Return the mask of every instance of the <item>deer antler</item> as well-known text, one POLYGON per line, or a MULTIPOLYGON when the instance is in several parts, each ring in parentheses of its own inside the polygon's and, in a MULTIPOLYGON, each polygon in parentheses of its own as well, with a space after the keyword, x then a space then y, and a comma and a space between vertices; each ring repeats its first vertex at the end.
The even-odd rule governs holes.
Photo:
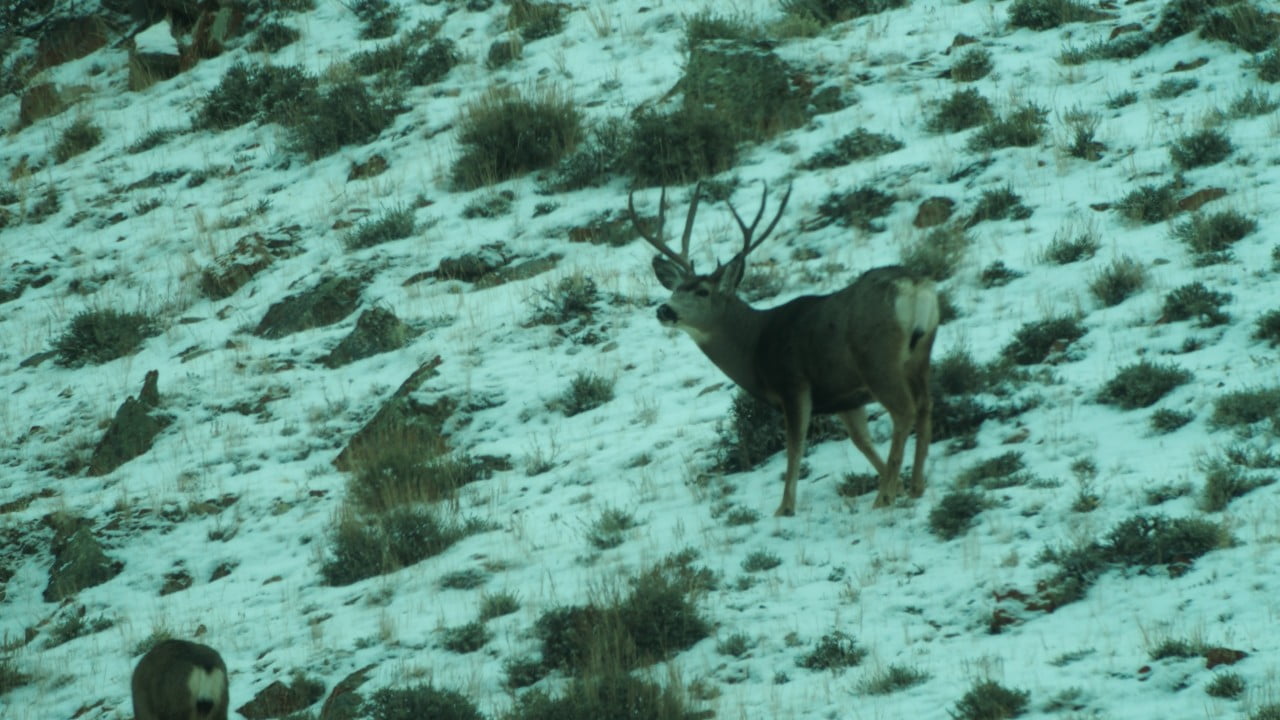
POLYGON ((764 213, 768 194, 768 186, 766 181, 761 180, 763 187, 760 206, 752 222, 749 226, 743 221, 731 202, 726 201, 743 235, 743 250, 738 253, 738 257, 744 257, 761 244, 771 233, 778 223, 787 205, 793 186, 789 184, 775 216, 766 228, 761 236, 753 241, 752 237, 764 213))
POLYGON ((689 258, 690 242, 693 225, 700 197, 701 183, 695 186, 681 240, 681 250, 678 254, 666 244, 664 236, 665 212, 666 208, 665 195, 665 185, 661 190, 657 223, 657 231, 654 235, 646 231, 634 208, 634 191, 630 192, 628 198, 628 210, 633 226, 649 244, 690 273, 693 273, 693 265, 689 258))

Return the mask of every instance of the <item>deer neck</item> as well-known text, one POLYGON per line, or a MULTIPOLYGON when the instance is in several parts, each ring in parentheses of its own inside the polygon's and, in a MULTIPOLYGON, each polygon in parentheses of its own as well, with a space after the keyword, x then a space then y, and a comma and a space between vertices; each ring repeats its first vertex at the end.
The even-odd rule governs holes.
POLYGON ((735 383, 752 394, 761 394, 762 384, 756 370, 755 354, 764 326, 764 312, 752 308, 737 297, 729 304, 721 321, 714 329, 707 333, 689 332, 701 351, 735 383))

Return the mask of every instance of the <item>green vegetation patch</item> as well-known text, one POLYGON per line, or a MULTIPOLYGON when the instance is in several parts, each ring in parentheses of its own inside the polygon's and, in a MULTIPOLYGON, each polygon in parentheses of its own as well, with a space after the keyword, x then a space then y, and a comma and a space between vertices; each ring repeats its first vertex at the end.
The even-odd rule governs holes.
POLYGON ((889 135, 871 132, 862 127, 839 138, 813 155, 799 166, 803 169, 833 168, 850 164, 856 161, 896 151, 904 147, 903 142, 889 135))
POLYGON ((788 15, 815 20, 823 25, 827 25, 906 6, 910 0, 780 0, 781 9, 788 15))
POLYGON ((925 120, 925 129, 935 133, 947 133, 956 132, 983 124, 994 116, 994 110, 990 101, 973 88, 965 88, 954 92, 939 103, 932 113, 925 120))
POLYGON ((1028 691, 1009 689, 992 680, 983 680, 977 682, 957 703, 954 710, 948 711, 953 720, 1000 720, 1017 717, 1027 709, 1030 695, 1028 691))
POLYGON ((429 684, 420 684, 406 688, 384 688, 377 691, 361 708, 362 716, 377 720, 420 720, 427 718, 434 720, 485 720, 475 704, 456 691, 437 688, 429 684))
POLYGON ((1033 30, 1046 30, 1065 24, 1075 22, 1092 22, 1109 18, 1108 14, 1099 11, 1077 0, 1015 0, 1009 10, 1009 22, 1012 27, 1023 27, 1033 30))
POLYGON ((395 508, 382 515, 347 515, 340 520, 332 535, 330 550, 319 571, 325 584, 337 586, 346 585, 371 577, 400 569, 442 552, 464 537, 487 529, 487 525, 475 519, 463 520, 447 517, 434 508, 426 506, 409 506, 395 508))
POLYGON ((100 364, 135 353, 146 338, 160 334, 160 327, 154 318, 143 313, 103 309, 80 312, 73 318, 68 328, 55 343, 58 364, 68 367, 78 367, 90 364, 100 364))
POLYGON ((98 145, 103 137, 103 130, 87 118, 78 118, 61 133, 53 149, 54 158, 57 163, 62 163, 77 155, 81 154, 98 145))
POLYGON ((849 667, 857 666, 867 656, 867 651, 858 644, 853 637, 840 630, 836 630, 824 635, 811 651, 797 660, 798 666, 813 670, 830 670, 840 672, 849 667))
POLYGON ((1019 365, 1030 365, 1045 362, 1053 352, 1061 353, 1065 348, 1085 335, 1088 331, 1082 324, 1078 316, 1054 316, 1024 324, 1016 332, 1013 340, 1001 350, 1002 356, 1019 365))
POLYGON ((969 138, 968 148, 979 153, 1007 147, 1030 147, 1036 145, 1043 137, 1048 111, 1032 103, 1015 108, 1005 115, 998 115, 991 118, 969 138))
POLYGON ((533 171, 552 167, 576 147, 582 132, 582 117, 571 100, 557 93, 545 91, 524 95, 508 89, 495 89, 466 106, 458 123, 458 139, 461 150, 451 172, 453 183, 462 189, 471 189, 502 181, 533 171))
POLYGON ((1158 364, 1145 359, 1121 368, 1113 378, 1105 384, 1099 393, 1098 399, 1101 403, 1117 405, 1123 409, 1136 409, 1150 406, 1175 388, 1190 381, 1193 374, 1170 363, 1158 364))
POLYGON ((1176 288, 1165 296, 1162 319, 1168 321, 1178 321, 1194 319, 1198 327, 1209 327, 1224 324, 1230 320, 1230 315, 1222 310, 1222 306, 1232 299, 1232 294, 1209 290, 1203 283, 1197 281, 1176 288))
POLYGON ((984 510, 990 507, 990 502, 980 490, 953 488, 944 495, 929 513, 929 527, 934 534, 945 540, 953 539, 965 533, 973 524, 974 519, 984 510))

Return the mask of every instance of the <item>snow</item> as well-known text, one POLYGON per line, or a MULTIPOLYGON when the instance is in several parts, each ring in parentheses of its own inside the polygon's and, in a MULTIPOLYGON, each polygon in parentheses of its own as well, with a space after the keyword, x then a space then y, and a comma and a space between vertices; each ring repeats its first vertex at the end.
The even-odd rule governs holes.
MULTIPOLYGON (((1280 613, 1277 485, 1257 489, 1217 513, 1201 513, 1194 494, 1149 507, 1147 489, 1175 482, 1204 483, 1197 462, 1241 440, 1208 424, 1215 399, 1232 390, 1277 385, 1276 350, 1251 337, 1256 317, 1277 307, 1277 114, 1222 122, 1236 149, 1224 163, 1187 171, 1188 190, 1224 186, 1229 194, 1205 210, 1235 209, 1259 220, 1259 229, 1232 247, 1235 261, 1199 269, 1165 223, 1138 227, 1094 206, 1173 177, 1168 143, 1204 125, 1247 88, 1266 92, 1239 49, 1187 35, 1134 59, 1060 66, 1062 47, 1087 44, 1127 21, 1153 27, 1160 2, 1123 3, 1114 21, 1035 32, 1007 28, 1008 3, 924 1, 778 45, 778 54, 837 83, 859 102, 745 152, 735 204, 752 208, 759 180, 795 182, 787 216, 751 260, 784 273, 786 291, 763 305, 842 287, 865 268, 894 262, 920 232, 910 225, 920 200, 942 193, 967 212, 983 191, 1010 185, 1035 212, 1028 220, 980 223, 958 275, 942 284, 961 316, 941 327, 933 358, 964 348, 982 363, 995 358, 1024 322, 1079 311, 1088 330, 1074 356, 1029 385, 1040 405, 1008 421, 988 420, 971 451, 932 446, 925 498, 882 510, 835 495, 841 477, 870 467, 847 441, 814 444, 793 518, 768 517, 780 498, 784 457, 701 486, 735 390, 685 336, 658 326, 652 308, 663 298, 641 241, 619 249, 568 243, 567 229, 625 205, 625 181, 544 198, 532 176, 501 184, 518 196, 510 216, 464 221, 461 208, 495 190, 450 191, 453 132, 436 133, 491 85, 559 88, 594 118, 623 117, 638 105, 658 102, 680 77, 683 20, 706 7, 690 0, 600 1, 571 9, 563 34, 526 44, 522 61, 493 72, 482 61, 504 24, 504 8, 446 13, 446 4, 403 3, 402 30, 434 18, 469 60, 436 86, 410 90, 407 111, 377 141, 309 163, 286 153, 278 126, 190 133, 141 154, 123 152, 149 131, 181 125, 231 64, 267 59, 237 48, 138 94, 125 91, 127 67, 117 53, 77 112, 104 125, 104 143, 61 165, 50 159, 64 116, 0 137, 0 167, 43 166, 37 173, 4 181, 30 203, 56 184, 63 209, 45 222, 0 228, 0 267, 46 265, 56 280, 0 307, 0 504, 52 487, 57 494, 0 516, 0 528, 25 531, 56 510, 124 525, 103 537, 125 572, 75 596, 89 618, 113 618, 113 628, 46 649, 48 629, 65 611, 41 598, 51 560, 46 550, 17 556, 0 611, 0 636, 32 683, 0 695, 0 717, 15 720, 128 717, 133 647, 158 627, 216 646, 229 665, 233 709, 296 669, 332 685, 365 664, 378 665, 365 690, 426 680, 465 693, 492 716, 512 706, 502 662, 536 652, 533 621, 555 605, 582 603, 689 545, 724 579, 700 604, 716 635, 671 659, 675 678, 716 687, 718 696, 695 702, 723 718, 943 718, 978 678, 1031 692, 1030 717, 1237 717, 1280 695, 1280 613), (496 526, 412 567, 341 588, 323 586, 318 572, 348 479, 330 461, 414 369, 437 354, 444 360, 421 396, 487 400, 449 440, 471 454, 509 455, 514 468, 462 489, 459 508, 496 526), (1082 600, 989 634, 997 592, 1029 591, 1054 568, 1036 560, 1043 549, 1095 538, 1140 512, 1223 521, 1237 543, 1198 559, 1186 574, 1109 570, 1082 600), (337 325, 266 341, 248 333, 270 304, 328 274, 356 268, 375 272, 361 302, 430 328, 405 348, 331 371, 314 362, 353 326, 358 312, 337 325), (930 103, 951 93, 945 51, 958 31, 978 37, 997 69, 973 85, 1002 109, 1030 101, 1050 110, 1050 132, 1040 145, 979 155, 964 148, 968 132, 933 136, 922 127, 930 103), (80 310, 105 307, 148 310, 164 317, 166 330, 128 358, 78 369, 18 363, 47 349, 80 310), (150 452, 103 477, 58 477, 58 462, 91 449, 116 408, 156 368, 165 411, 175 418, 150 452), (945 542, 929 531, 928 514, 965 467, 1014 449, 1042 482, 993 492, 998 501, 964 536, 945 542), (1191 424, 1164 436, 1148 429, 1150 409, 1125 411, 1092 400, 1117 369, 1143 358, 1173 362, 1195 374, 1155 406, 1194 412, 1191 424), (301 254, 277 263, 227 300, 211 302, 198 293, 199 271, 245 234, 298 225, 301 254), (449 257, 499 240, 525 258, 560 252, 565 259, 552 274, 483 290, 447 281, 403 282, 449 257), (573 272, 593 278, 605 299, 591 324, 607 341, 587 347, 527 321, 540 294, 573 272), (869 184, 898 197, 883 233, 799 229, 827 194, 869 184), (1249 687, 1239 702, 1208 697, 1203 659, 1151 661, 1149 649, 1168 637, 1247 651, 1235 667, 1249 687), (1232 294, 1230 324, 1215 328, 1158 322, 1165 293, 1195 279, 1232 294), (351 253, 339 224, 412 202, 427 197, 414 237, 351 253), (858 126, 902 139, 905 149, 836 169, 797 171, 802 159, 858 126), (480 652, 459 656, 440 647, 440 629, 474 620, 482 593, 514 592, 521 610, 488 623, 496 637, 480 652), (1104 308, 1086 290, 1091 277, 1122 255, 1149 267, 1148 287, 1116 307, 1104 308), (839 674, 799 669, 795 659, 836 628, 871 652, 862 665, 839 674), (617 378, 613 402, 570 418, 546 407, 577 371, 617 378), (1064 113, 1077 106, 1100 112, 1104 159, 1093 164, 1066 155, 1064 113), (1056 232, 1094 226, 1103 245, 1094 259, 1060 267, 1039 259, 1056 232), (596 552, 583 534, 607 508, 630 511, 640 523, 620 548, 596 552), (887 696, 863 695, 859 683, 892 663, 927 671, 927 682, 887 696), (1149 97, 1176 62, 1206 56, 1198 89, 1169 101, 1149 97), (1101 507, 1087 514, 1070 509, 1080 488, 1069 466, 1080 458, 1095 462, 1101 507), (203 185, 122 190, 153 171, 217 169, 203 185), (441 575, 482 565, 501 568, 479 590, 441 590, 441 575), (784 562, 739 590, 743 558, 764 549, 784 562), (982 290, 977 274, 996 259, 1027 274, 1004 287, 982 290), (758 523, 733 528, 710 511, 721 499, 761 513, 758 523), (347 182, 349 166, 379 152, 391 162, 383 176, 347 182), (756 643, 743 659, 717 654, 715 642, 740 632, 756 643), (190 589, 159 597, 163 576, 181 564, 196 581, 190 589), (225 408, 271 394, 266 414, 245 416, 225 408), (190 512, 195 503, 229 495, 237 502, 217 514, 190 512), (1079 689, 1075 714, 1046 710, 1053 697, 1079 689), (1137 104, 1107 111, 1107 98, 1132 88, 1137 104), (241 228, 225 226, 266 199, 270 207, 241 228), (992 164, 954 183, 949 175, 985 158, 992 164), (796 248, 818 250, 819 260, 792 261, 796 248), (534 205, 551 200, 559 209, 534 219, 534 205), (555 464, 548 473, 526 474, 535 459, 555 464), (229 577, 208 580, 219 563, 235 565, 229 577), (161 206, 140 216, 132 208, 155 197, 161 206), (130 217, 117 225, 98 223, 117 209, 130 217), (72 278, 97 288, 77 295, 72 278)), ((341 3, 321 1, 315 11, 286 18, 304 37, 270 59, 318 71, 378 42, 355 39, 356 20, 341 3)), ((703 269, 729 257, 740 242, 724 206, 702 206, 693 257, 703 269)), ((776 2, 738 0, 734 14, 777 18, 776 2)), ((884 448, 889 423, 873 405, 873 434, 884 448)), ((19 100, 5 96, 0 118, 11 127, 19 100)), ((672 218, 682 217, 686 191, 672 189, 672 218)), ((636 202, 654 208, 657 189, 642 189, 636 202)))

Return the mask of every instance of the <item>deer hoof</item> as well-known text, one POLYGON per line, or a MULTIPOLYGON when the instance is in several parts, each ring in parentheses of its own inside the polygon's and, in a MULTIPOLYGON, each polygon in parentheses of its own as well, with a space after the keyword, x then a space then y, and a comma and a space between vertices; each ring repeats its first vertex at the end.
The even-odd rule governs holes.
POLYGON ((889 507, 895 501, 893 496, 883 492, 879 492, 873 504, 873 508, 880 508, 889 507))
POLYGON ((773 515, 776 517, 790 517, 795 515, 794 507, 789 506, 785 505, 780 505, 773 515))

